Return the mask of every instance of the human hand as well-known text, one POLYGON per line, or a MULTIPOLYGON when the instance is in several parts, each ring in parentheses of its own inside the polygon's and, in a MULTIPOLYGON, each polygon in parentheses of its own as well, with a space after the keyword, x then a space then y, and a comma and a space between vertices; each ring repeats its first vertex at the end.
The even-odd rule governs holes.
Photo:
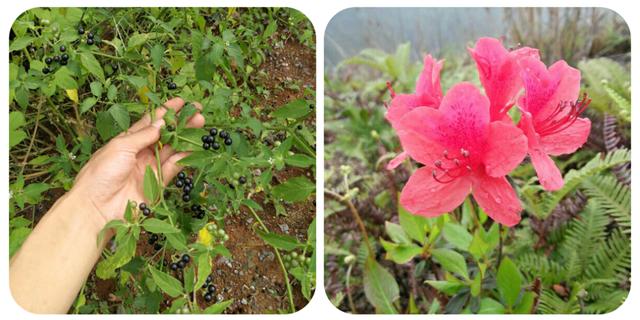
MULTIPOLYGON (((155 113, 155 121, 151 123, 151 118, 148 113, 126 131, 114 138, 96 152, 81 170, 75 180, 75 184, 70 193, 80 201, 89 202, 97 211, 105 224, 111 220, 122 219, 129 199, 138 202, 144 202, 143 185, 143 179, 147 164, 158 174, 158 160, 155 155, 154 144, 160 139, 160 130, 165 124, 162 118, 169 108, 179 112, 185 102, 180 98, 175 98, 166 102, 164 107, 158 108, 155 113)), ((170 146, 166 145, 159 151, 159 162, 164 184, 167 185, 182 168, 176 162, 188 155, 188 152, 175 152, 170 146)), ((200 113, 196 113, 188 120, 187 127, 202 127, 206 121, 200 113)), ((200 110, 200 103, 193 103, 200 110)))

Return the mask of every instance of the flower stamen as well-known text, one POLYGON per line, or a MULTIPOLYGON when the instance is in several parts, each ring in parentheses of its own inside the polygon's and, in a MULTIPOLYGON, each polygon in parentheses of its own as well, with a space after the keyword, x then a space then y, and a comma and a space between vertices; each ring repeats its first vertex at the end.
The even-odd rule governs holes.
POLYGON ((574 102, 564 101, 561 102, 557 105, 555 110, 543 120, 539 122, 536 128, 537 133, 543 136, 561 132, 575 123, 583 111, 587 108, 591 101, 586 92, 583 96, 574 102))

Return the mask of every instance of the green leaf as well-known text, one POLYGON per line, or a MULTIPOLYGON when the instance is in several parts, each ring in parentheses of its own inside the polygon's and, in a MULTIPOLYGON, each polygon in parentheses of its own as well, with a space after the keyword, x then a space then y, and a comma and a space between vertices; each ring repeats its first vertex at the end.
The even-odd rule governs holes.
POLYGON ((54 81, 57 86, 62 89, 77 89, 78 85, 71 72, 66 66, 62 66, 54 75, 54 81))
POLYGON ((406 263, 412 259, 416 256, 422 253, 422 248, 417 246, 413 244, 399 244, 391 242, 386 241, 383 239, 379 239, 386 252, 385 258, 393 261, 398 264, 402 264, 406 263))
POLYGON ((532 312, 534 303, 535 301, 536 294, 533 292, 525 292, 523 295, 521 300, 514 310, 514 313, 521 314, 528 314, 532 312))
POLYGON ((399 222, 403 229, 410 238, 424 245, 426 238, 426 234, 429 229, 429 224, 427 219, 421 216, 411 214, 399 205, 398 211, 399 215, 399 222))
POLYGON ((480 302, 480 306, 479 309, 478 314, 504 314, 505 310, 503 305, 493 299, 489 298, 482 298, 480 302))
POLYGON ((286 201, 295 202, 304 200, 308 198, 311 194, 315 192, 315 184, 304 176, 298 176, 289 179, 285 182, 274 187, 273 190, 273 195, 286 201))
POLYGON ((197 281, 195 285, 196 288, 200 288, 206 281, 206 279, 211 273, 212 269, 210 256, 208 252, 203 252, 198 256, 197 260, 198 272, 198 276, 197 281))
POLYGON ((92 74, 94 75, 104 83, 105 80, 104 72, 100 64, 93 54, 89 52, 84 52, 80 54, 81 64, 92 74))
POLYGON ((97 81, 94 81, 90 83, 90 88, 91 92, 95 97, 99 98, 102 96, 103 90, 103 86, 101 82, 97 81))
POLYGON ((496 281, 498 290, 504 301, 507 306, 511 307, 515 304, 520 292, 522 284, 522 276, 516 265, 507 257, 505 257, 500 264, 497 274, 496 281))
POLYGON ((275 248, 290 251, 300 247, 304 247, 304 244, 302 244, 295 238, 291 236, 285 235, 280 234, 272 232, 265 232, 261 230, 256 230, 256 233, 267 243, 275 248))
POLYGON ((445 239, 450 243, 460 250, 467 251, 469 248, 472 238, 471 234, 465 228, 458 224, 451 222, 445 223, 442 231, 445 239))
POLYGON ((230 298, 230 300, 223 301, 210 306, 206 308, 203 312, 205 314, 221 314, 226 308, 232 304, 234 300, 230 298))
POLYGON ((428 284, 433 287, 437 290, 451 296, 452 295, 456 294, 459 290, 465 287, 463 283, 451 281, 442 281, 432 280, 428 280, 424 283, 428 284))
POLYGON ((151 48, 150 53, 151 58, 154 66, 155 71, 160 71, 162 65, 162 61, 164 53, 164 48, 161 44, 157 44, 151 48))
POLYGON ((21 50, 25 48, 35 40, 36 38, 30 36, 24 35, 17 37, 10 43, 9 49, 11 51, 16 51, 21 50))
POLYGON ((99 262, 96 268, 96 275, 102 279, 106 279, 115 277, 115 270, 125 265, 132 259, 135 254, 136 244, 136 240, 134 235, 132 232, 128 232, 117 244, 117 248, 115 253, 107 258, 99 262))
POLYGON ((180 281, 169 275, 156 269, 153 265, 149 264, 148 267, 154 281, 163 292, 170 296, 174 298, 182 295, 184 290, 180 281))
POLYGON ((9 240, 9 257, 12 257, 14 254, 21 246, 31 232, 31 228, 27 227, 21 227, 19 228, 15 228, 10 231, 9 240))
POLYGON ((274 34, 277 29, 277 20, 275 19, 273 19, 265 29, 263 36, 264 38, 268 38, 272 36, 274 34))
POLYGON ((181 233, 169 233, 165 235, 167 239, 167 240, 171 246, 175 249, 179 251, 184 251, 188 249, 186 242, 187 242, 186 237, 181 233))
POLYGON ((314 165, 315 165, 315 161, 316 159, 307 155, 303 154, 297 154, 290 156, 285 159, 285 163, 292 166, 304 168, 314 165))
POLYGON ((125 130, 129 128, 130 122, 130 116, 128 111, 125 106, 116 103, 109 108, 108 111, 111 116, 115 122, 121 130, 125 130))
POLYGON ((310 113, 313 109, 309 108, 309 103, 304 99, 298 99, 293 101, 292 101, 272 112, 271 115, 278 118, 285 118, 298 119, 303 117, 310 113))
POLYGON ((94 97, 90 97, 82 101, 80 108, 80 112, 81 114, 89 110, 97 103, 97 99, 94 97))
POLYGON ((446 249, 435 249, 432 251, 432 255, 439 264, 446 270, 453 273, 457 274, 465 279, 469 279, 467 267, 464 257, 460 254, 452 250, 446 249))
POLYGON ((154 204, 159 197, 160 193, 158 182, 155 174, 151 167, 152 166, 147 165, 145 170, 145 174, 143 180, 143 190, 145 198, 148 200, 149 204, 154 204))
POLYGON ((142 226, 145 230, 152 233, 167 234, 180 232, 180 230, 174 226, 162 220, 154 218, 148 218, 143 221, 142 226))
POLYGON ((35 204, 39 203, 42 199, 42 193, 49 190, 50 186, 45 183, 32 183, 23 188, 22 195, 25 202, 31 204, 35 204))
POLYGON ((387 233, 393 242, 401 244, 407 244, 411 243, 411 241, 400 225, 392 223, 387 221, 386 223, 385 221, 385 228, 387 233))
POLYGON ((394 277, 376 261, 371 258, 367 258, 364 267, 364 271, 363 280, 365 295, 369 302, 375 306, 377 312, 387 314, 398 314, 393 302, 399 298, 399 287, 394 277))
POLYGON ((27 137, 25 131, 20 129, 25 123, 25 119, 23 113, 19 111, 10 112, 9 119, 9 148, 14 147, 27 137))

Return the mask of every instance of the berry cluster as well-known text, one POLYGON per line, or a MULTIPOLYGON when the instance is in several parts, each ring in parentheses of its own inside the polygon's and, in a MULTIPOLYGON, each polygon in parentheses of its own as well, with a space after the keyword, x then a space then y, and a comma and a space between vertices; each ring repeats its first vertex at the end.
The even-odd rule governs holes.
POLYGON ((283 257, 284 263, 285 268, 289 269, 295 267, 306 265, 310 264, 311 261, 310 257, 306 257, 294 251, 286 254, 285 253, 283 257))
POLYGON ((59 47, 59 51, 61 54, 53 56, 54 57, 46 57, 44 62, 48 65, 42 69, 43 74, 47 74, 52 71, 51 67, 54 62, 58 63, 63 66, 68 64, 69 56, 66 52, 66 48, 63 44, 59 47))
POLYGON ((230 239, 228 235, 223 228, 218 227, 216 223, 212 223, 207 225, 207 229, 217 243, 222 244, 230 239))
POLYGON ((183 254, 181 258, 176 262, 171 263, 170 265, 170 269, 174 271, 181 270, 179 269, 184 269, 191 259, 189 255, 185 254, 183 254))
POLYGON ((205 210, 202 206, 197 204, 193 204, 191 207, 192 214, 192 218, 202 219, 204 218, 206 214, 205 210))
POLYGON ((213 296, 215 293, 216 289, 214 285, 212 283, 212 277, 210 274, 206 279, 205 283, 203 284, 202 288, 204 292, 204 296, 203 297, 206 302, 210 302, 213 300, 213 296))
POLYGON ((185 202, 189 202, 191 199, 190 193, 194 187, 193 183, 192 178, 186 176, 186 172, 182 171, 178 173, 176 183, 175 181, 175 186, 179 188, 182 188, 183 192, 182 199, 185 202))
POLYGON ((159 236, 158 234, 151 234, 148 239, 148 244, 154 246, 154 250, 159 251, 163 247, 160 241, 164 241, 166 239, 164 235, 159 236))
POLYGON ((220 144, 215 140, 216 136, 220 137, 225 145, 230 146, 233 142, 228 132, 224 130, 220 130, 219 133, 217 128, 213 128, 209 130, 209 135, 204 135, 201 137, 202 143, 203 141, 202 147, 205 151, 211 149, 216 150, 220 149, 220 144))
POLYGON ((147 204, 143 202, 139 204, 139 208, 143 215, 148 217, 149 216, 150 216, 152 212, 150 208, 146 205, 147 204))

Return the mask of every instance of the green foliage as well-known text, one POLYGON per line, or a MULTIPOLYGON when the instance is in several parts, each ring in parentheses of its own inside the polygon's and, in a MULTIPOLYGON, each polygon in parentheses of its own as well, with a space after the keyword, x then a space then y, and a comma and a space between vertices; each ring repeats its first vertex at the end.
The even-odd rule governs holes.
MULTIPOLYGON (((170 98, 181 97, 186 103, 179 113, 167 112, 159 144, 153 147, 156 156, 168 146, 177 151, 190 151, 190 155, 180 161, 194 184, 189 204, 182 201, 180 188, 155 172, 151 166, 144 168, 143 193, 151 215, 145 216, 135 203, 128 203, 124 221, 110 222, 100 234, 100 244, 109 230, 116 233, 96 267, 96 277, 115 283, 113 293, 119 303, 101 300, 95 293, 96 281, 88 281, 73 310, 81 313, 222 313, 233 301, 204 302, 202 287, 219 257, 231 259, 232 251, 226 248, 228 222, 251 208, 279 223, 287 222, 289 210, 310 207, 315 188, 315 88, 300 76, 283 81, 269 73, 274 64, 267 57, 281 56, 293 47, 305 54, 315 49, 313 26, 301 12, 285 8, 34 8, 23 13, 12 25, 10 45, 10 255, 15 253, 33 228, 35 219, 43 214, 64 191, 72 188, 75 177, 93 152, 127 129, 145 113, 152 113, 170 98), (212 127, 228 132, 234 142, 215 151, 203 149, 201 138, 212 127), (188 128, 187 122, 197 111, 193 100, 203 105, 200 112, 206 120, 205 129, 188 128), (186 253, 193 261, 180 271, 171 271, 170 264, 186 253), (66 46, 67 62, 46 62, 61 54, 61 45, 66 46), (200 205, 204 214, 197 215, 190 205, 200 205), (89 31, 94 35, 94 44, 89 44, 89 31), (159 237, 155 242, 150 241, 152 235, 159 237), (86 32, 77 33, 81 25, 86 32)), ((281 270, 288 290, 283 312, 292 312, 301 301, 310 299, 315 287, 315 230, 308 232, 306 239, 241 225, 268 245, 298 253, 306 260, 281 270), (293 294, 303 298, 293 301, 293 294)), ((240 247, 246 239, 232 239, 240 247)), ((313 209, 304 212, 313 216, 313 209)))
POLYGON ((585 84, 583 89, 587 92, 592 99, 591 107, 603 112, 611 113, 617 115, 619 119, 630 122, 630 97, 631 93, 630 88, 630 75, 627 69, 618 63, 608 58, 599 58, 581 61, 577 66, 581 71, 585 84))

